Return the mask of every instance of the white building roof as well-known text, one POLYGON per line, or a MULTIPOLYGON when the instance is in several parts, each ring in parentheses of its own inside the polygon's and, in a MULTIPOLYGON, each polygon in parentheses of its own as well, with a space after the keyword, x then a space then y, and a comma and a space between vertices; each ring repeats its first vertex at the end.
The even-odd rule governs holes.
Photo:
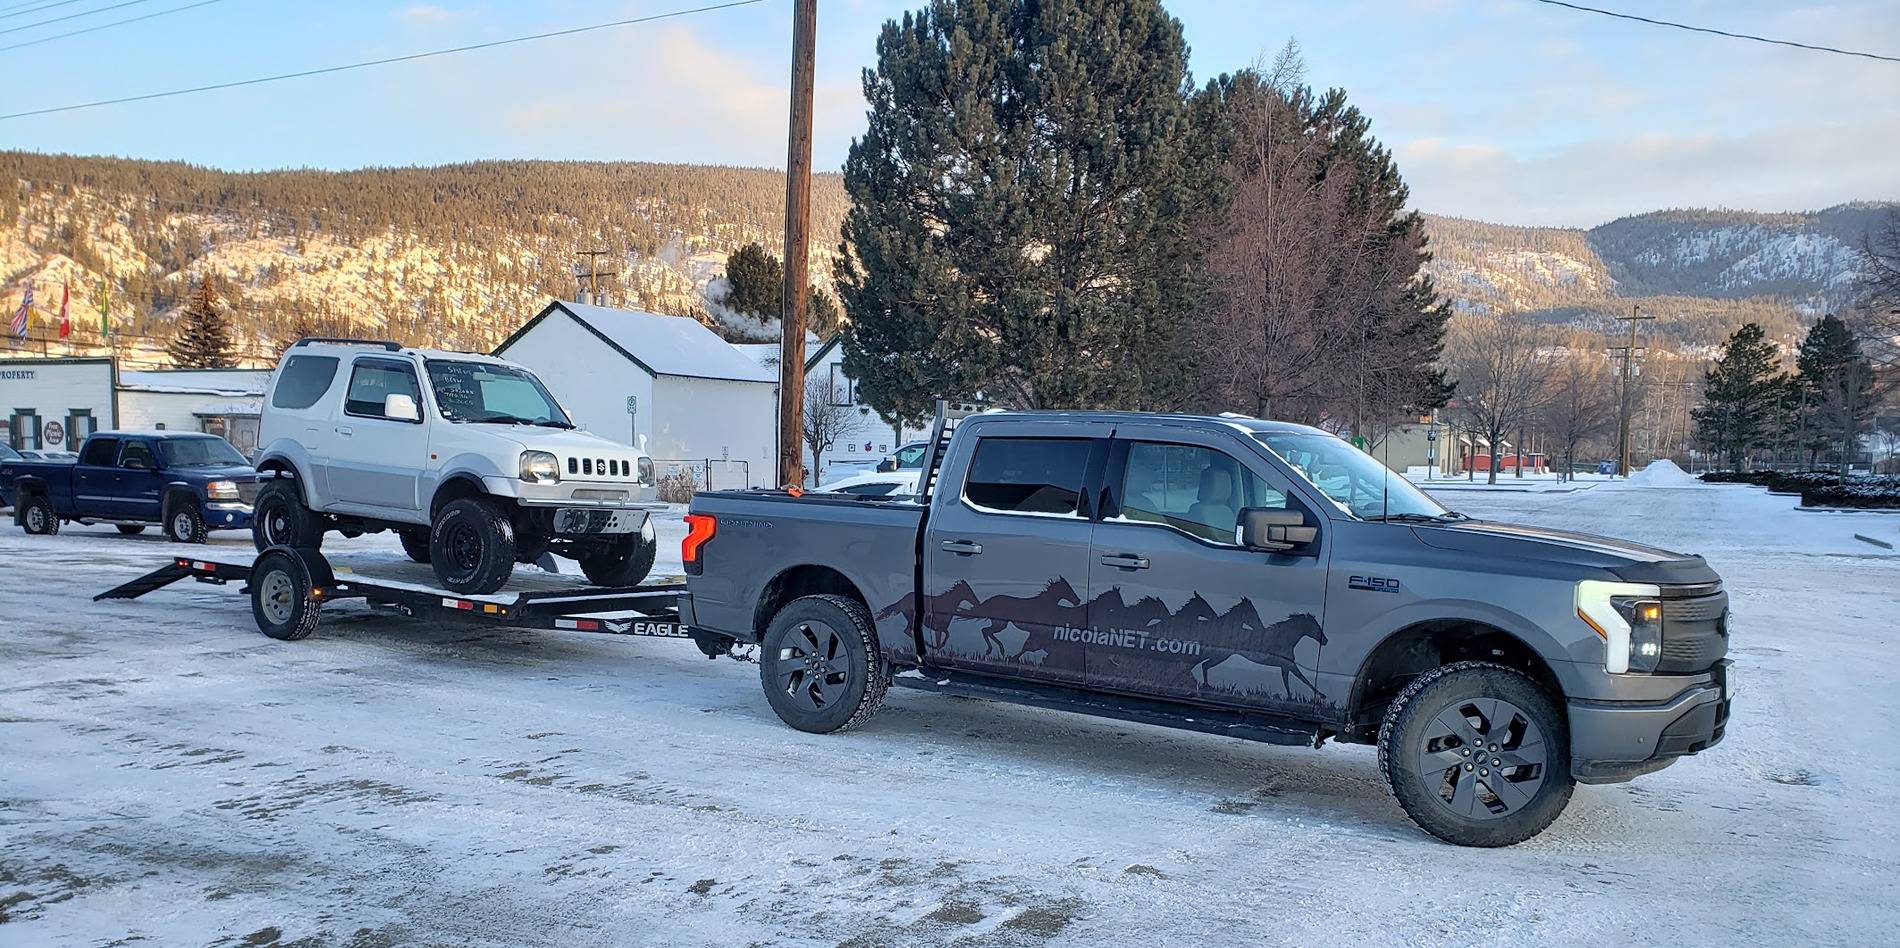
POLYGON ((272 370, 177 369, 171 370, 119 371, 119 387, 125 390, 161 393, 199 394, 236 396, 262 396, 267 391, 272 370))
POLYGON ((556 300, 495 349, 495 354, 505 358, 508 347, 556 310, 563 311, 624 356, 651 374, 777 384, 777 375, 694 319, 556 300))

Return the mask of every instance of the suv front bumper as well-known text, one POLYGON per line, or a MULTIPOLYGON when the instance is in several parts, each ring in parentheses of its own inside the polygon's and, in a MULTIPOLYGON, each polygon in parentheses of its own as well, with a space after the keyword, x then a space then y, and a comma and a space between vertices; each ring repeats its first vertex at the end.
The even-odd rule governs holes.
POLYGON ((1667 767, 1681 757, 1706 750, 1723 740, 1731 710, 1730 660, 1722 660, 1709 670, 1710 682, 1697 684, 1664 701, 1651 703, 1569 700, 1568 711, 1573 776, 1581 783, 1617 783, 1667 767))
POLYGON ((492 475, 483 478, 485 489, 492 495, 513 498, 519 505, 533 507, 588 507, 608 509, 637 509, 651 511, 663 509, 668 505, 657 502, 657 486, 633 483, 566 481, 550 484, 533 484, 514 478, 492 475))

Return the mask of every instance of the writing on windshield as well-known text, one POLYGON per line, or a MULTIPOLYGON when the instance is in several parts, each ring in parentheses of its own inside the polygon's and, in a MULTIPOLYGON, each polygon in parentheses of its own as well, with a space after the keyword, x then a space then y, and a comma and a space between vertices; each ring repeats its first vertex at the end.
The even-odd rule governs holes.
POLYGON ((536 376, 518 368, 493 364, 447 360, 429 360, 426 364, 438 409, 444 417, 454 420, 482 422, 487 421, 572 427, 569 418, 536 376))

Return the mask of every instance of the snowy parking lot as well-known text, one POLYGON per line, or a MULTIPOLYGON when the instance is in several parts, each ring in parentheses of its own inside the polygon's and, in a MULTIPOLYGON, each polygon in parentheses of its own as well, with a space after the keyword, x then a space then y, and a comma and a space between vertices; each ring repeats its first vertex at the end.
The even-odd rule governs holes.
MULTIPOLYGON (((689 643, 412 621, 341 603, 311 640, 286 644, 260 636, 237 589, 183 584, 137 601, 93 605, 88 597, 154 567, 178 547, 73 525, 51 539, 0 527, 0 945, 483 944, 847 945, 1356 944, 1892 943, 1900 916, 1900 688, 1900 556, 1853 535, 1900 543, 1900 515, 1810 513, 1754 488, 1590 483, 1563 492, 1446 491, 1445 502, 1473 515, 1626 536, 1708 556, 1731 591, 1739 699, 1725 743, 1633 784, 1579 788, 1567 813, 1545 834, 1509 850, 1458 849, 1417 831, 1387 794, 1369 747, 1283 748, 900 690, 864 729, 821 737, 785 728, 766 706, 753 664, 703 658, 689 643)), ((339 560, 366 571, 402 558, 393 538, 331 539, 339 560)), ((663 524, 661 572, 678 570, 678 514, 663 524)), ((215 534, 211 552, 247 556, 248 536, 215 534)))

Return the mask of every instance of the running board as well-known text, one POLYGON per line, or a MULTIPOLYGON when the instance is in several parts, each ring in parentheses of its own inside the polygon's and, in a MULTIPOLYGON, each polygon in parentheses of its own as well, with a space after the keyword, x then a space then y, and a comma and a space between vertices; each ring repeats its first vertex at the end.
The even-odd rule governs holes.
POLYGON ((927 669, 905 671, 891 678, 894 685, 940 693, 1071 712, 1127 722, 1194 731, 1287 746, 1318 746, 1326 734, 1318 724, 1253 712, 1209 708, 969 673, 927 669))

